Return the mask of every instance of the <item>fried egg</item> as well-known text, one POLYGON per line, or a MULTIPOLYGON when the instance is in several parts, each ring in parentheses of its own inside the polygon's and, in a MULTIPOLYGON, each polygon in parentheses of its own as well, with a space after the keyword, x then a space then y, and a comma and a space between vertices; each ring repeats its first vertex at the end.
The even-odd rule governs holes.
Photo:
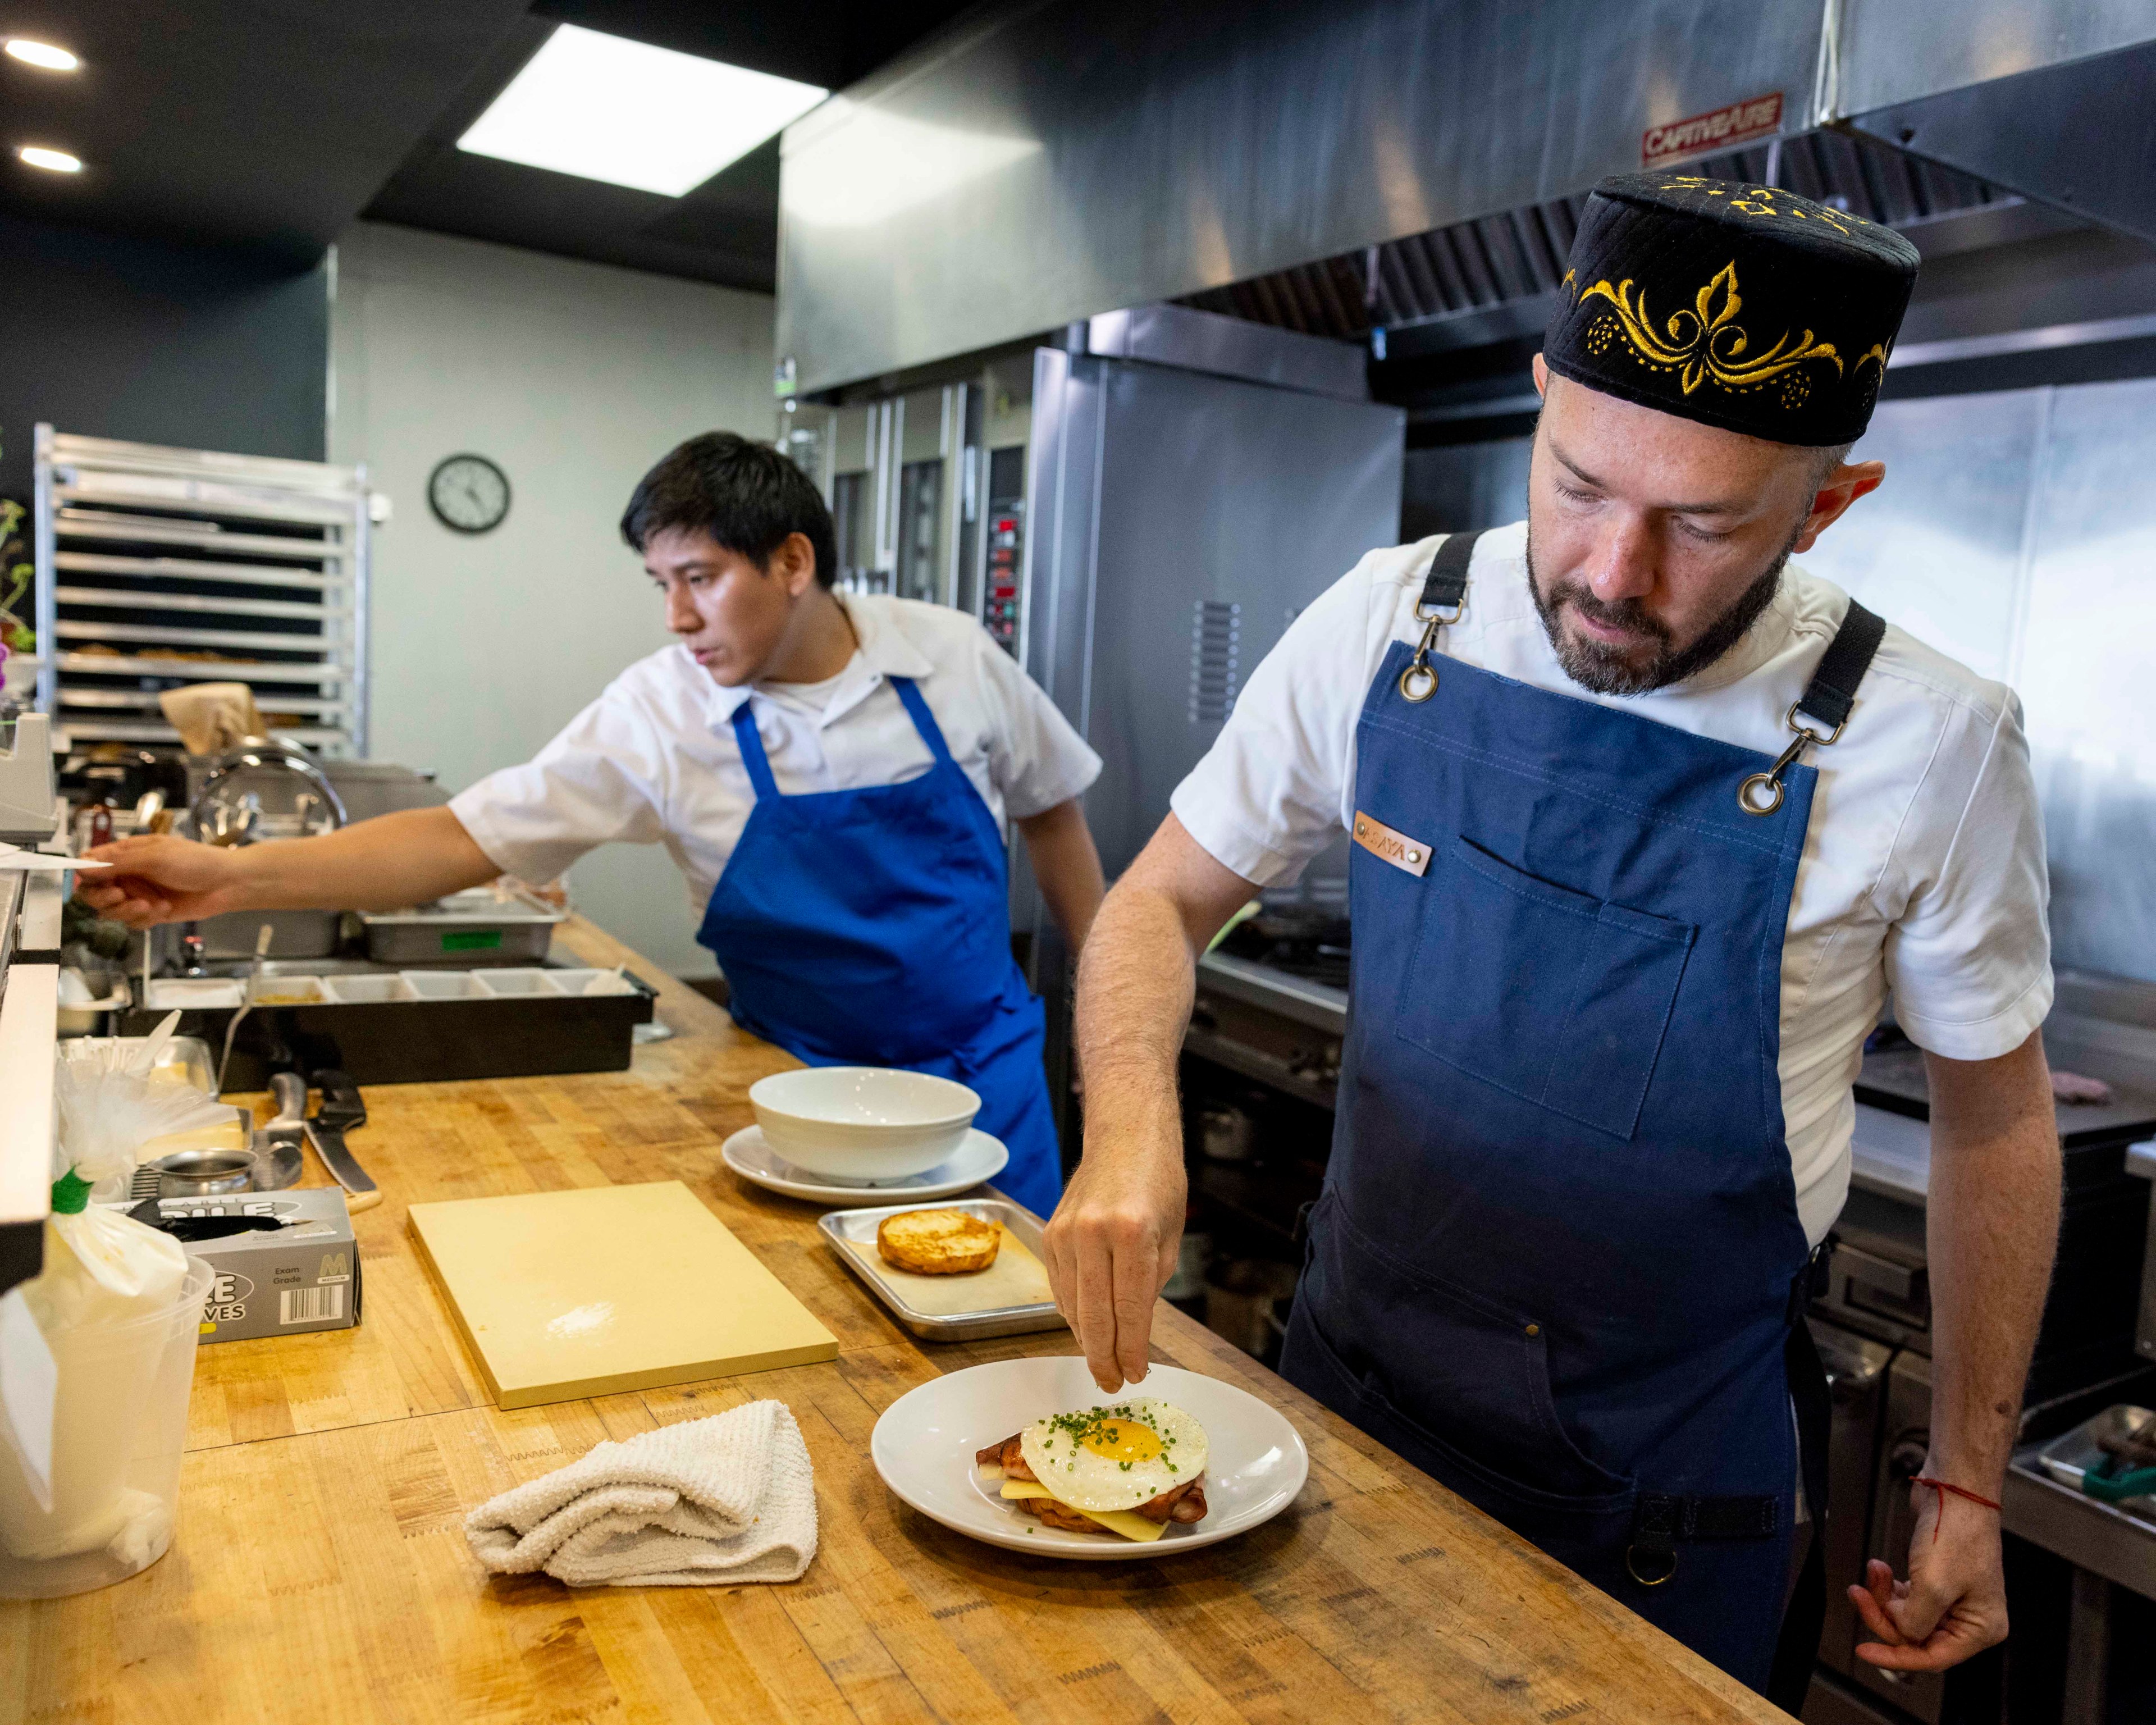
POLYGON ((1208 1463, 1208 1439, 1197 1419, 1163 1400, 1134 1399, 1039 1420, 1020 1433, 1021 1453, 1034 1476, 1054 1497, 1076 1509, 1101 1512, 1129 1510, 1200 1476, 1208 1463))

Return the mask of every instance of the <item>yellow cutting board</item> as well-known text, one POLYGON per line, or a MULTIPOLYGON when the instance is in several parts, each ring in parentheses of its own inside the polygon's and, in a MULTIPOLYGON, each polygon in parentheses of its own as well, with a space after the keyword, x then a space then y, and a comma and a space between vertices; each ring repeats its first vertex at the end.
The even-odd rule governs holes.
POLYGON ((834 1359, 836 1340, 680 1182, 673 1181, 410 1205, 408 1224, 501 1408, 506 1409, 834 1359))

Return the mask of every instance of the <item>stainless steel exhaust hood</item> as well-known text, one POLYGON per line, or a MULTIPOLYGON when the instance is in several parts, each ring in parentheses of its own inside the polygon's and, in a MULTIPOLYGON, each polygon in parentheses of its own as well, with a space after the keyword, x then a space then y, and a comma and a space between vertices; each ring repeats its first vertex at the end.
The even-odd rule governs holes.
POLYGON ((2141 232, 2151 175, 2120 171, 2148 151, 2146 92, 2156 13, 2148 0, 1968 0, 1941 13, 1894 0, 1641 0, 1621 8, 1582 0, 1494 6, 1466 0, 1260 0, 1240 8, 1032 0, 980 13, 788 129, 782 173, 778 351, 810 393, 1031 336, 1108 310, 1188 297, 1448 226, 1574 198, 1602 176, 1841 123, 2002 184, 2141 232), (2056 136, 2041 151, 2005 130, 2027 98, 2001 81, 2025 82, 2048 103, 2056 136), (2134 80, 2142 123, 2116 91, 2134 80), (2098 149, 2115 159, 2108 173, 2083 169, 2098 149), (2098 136, 2110 102, 2119 135, 2098 136), (2006 90, 2007 101, 1970 97, 1971 89, 2006 90))

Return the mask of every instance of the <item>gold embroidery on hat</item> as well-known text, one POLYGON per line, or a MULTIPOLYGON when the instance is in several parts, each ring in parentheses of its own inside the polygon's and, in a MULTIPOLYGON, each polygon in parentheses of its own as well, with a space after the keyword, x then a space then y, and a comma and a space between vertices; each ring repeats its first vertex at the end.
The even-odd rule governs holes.
MULTIPOLYGON (((1630 277, 1613 286, 1606 279, 1582 291, 1579 300, 1600 296, 1612 306, 1614 317, 1599 319, 1589 332, 1588 346, 1599 353, 1621 333, 1640 362, 1657 370, 1677 370, 1683 393, 1691 394, 1710 376, 1724 388, 1746 393, 1759 389, 1800 366, 1816 361, 1830 362, 1840 374, 1843 362, 1833 344, 1817 341, 1809 328, 1793 343, 1787 331, 1766 352, 1746 358, 1750 339, 1735 321, 1743 304, 1732 260, 1697 294, 1693 308, 1672 313, 1664 326, 1667 340, 1656 331, 1641 291, 1635 292, 1630 277)), ((1783 389, 1784 406, 1797 407, 1809 391, 1809 382, 1800 379, 1799 388, 1783 389)))
MULTIPOLYGON (((1868 228, 1872 225, 1862 218, 1826 205, 1815 205, 1810 210, 1778 206, 1774 202, 1778 187, 1738 186, 1739 197, 1732 198, 1722 208, 1752 216, 1820 221, 1845 237, 1854 237, 1849 223, 1868 228)), ((1723 197, 1725 193, 1702 177, 1672 176, 1663 182, 1667 187, 1708 187, 1707 197, 1723 197)))

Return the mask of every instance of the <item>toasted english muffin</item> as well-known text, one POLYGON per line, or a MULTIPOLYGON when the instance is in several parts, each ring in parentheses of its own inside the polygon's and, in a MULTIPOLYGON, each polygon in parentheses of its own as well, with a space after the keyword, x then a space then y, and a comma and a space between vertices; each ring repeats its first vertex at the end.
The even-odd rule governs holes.
POLYGON ((942 1209, 911 1211, 885 1218, 877 1229, 879 1255, 897 1268, 920 1274, 946 1275, 974 1273, 993 1264, 1001 1244, 1001 1229, 960 1209, 942 1209))

